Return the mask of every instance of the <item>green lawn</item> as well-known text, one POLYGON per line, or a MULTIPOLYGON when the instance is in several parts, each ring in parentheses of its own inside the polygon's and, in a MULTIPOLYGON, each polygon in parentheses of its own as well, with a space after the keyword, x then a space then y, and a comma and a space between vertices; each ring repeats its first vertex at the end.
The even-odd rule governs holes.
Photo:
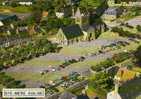
POLYGON ((139 33, 137 29, 135 28, 131 28, 124 26, 123 29, 125 31, 129 31, 130 33, 137 34, 139 33))
POLYGON ((21 65, 28 66, 46 66, 53 65, 51 66, 55 65, 59 65, 63 63, 65 61, 55 60, 49 60, 45 59, 41 58, 43 59, 38 58, 34 58, 36 59, 33 59, 29 61, 27 61, 21 65))
POLYGON ((27 13, 31 12, 31 7, 23 6, 12 7, 10 6, 0 6, 0 12, 9 12, 10 14, 10 12, 23 13, 27 13))
POLYGON ((141 68, 136 66, 133 68, 133 71, 141 73, 141 68))
POLYGON ((66 55, 78 55, 82 56, 83 55, 87 55, 89 53, 93 53, 97 52, 100 48, 100 46, 97 46, 94 45, 86 47, 70 46, 64 46, 63 49, 61 49, 60 53, 66 55))
POLYGON ((17 80, 27 80, 35 82, 37 81, 44 82, 45 83, 46 81, 46 83, 51 80, 55 80, 58 79, 64 75, 65 75, 65 72, 58 72, 50 73, 43 75, 39 74, 41 73, 36 73, 30 72, 32 73, 25 73, 15 72, 6 73, 9 75, 12 77, 13 77, 17 80))
POLYGON ((108 31, 103 33, 99 36, 98 40, 99 39, 105 39, 112 40, 117 39, 121 39, 124 38, 120 36, 116 33, 110 32, 112 31, 108 31))

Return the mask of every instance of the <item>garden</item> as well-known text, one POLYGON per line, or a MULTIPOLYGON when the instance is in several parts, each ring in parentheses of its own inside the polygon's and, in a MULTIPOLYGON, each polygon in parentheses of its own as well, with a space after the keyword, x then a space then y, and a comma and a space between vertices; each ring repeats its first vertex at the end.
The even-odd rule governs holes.
POLYGON ((38 57, 42 55, 44 55, 49 52, 53 52, 57 51, 57 45, 55 44, 51 44, 51 42, 50 42, 46 39, 38 39, 34 40, 30 42, 24 43, 26 44, 19 45, 12 47, 4 48, 0 48, 0 59, 1 57, 0 63, 0 67, 1 69, 11 67, 9 66, 13 66, 19 63, 23 63, 26 60, 30 60, 32 58, 38 57))

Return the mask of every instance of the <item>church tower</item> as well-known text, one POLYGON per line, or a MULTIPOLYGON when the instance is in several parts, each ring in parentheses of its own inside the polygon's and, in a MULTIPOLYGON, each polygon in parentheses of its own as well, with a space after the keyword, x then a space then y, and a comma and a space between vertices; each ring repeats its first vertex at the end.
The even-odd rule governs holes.
POLYGON ((78 24, 82 29, 82 26, 89 25, 89 15, 90 14, 86 13, 85 14, 81 12, 80 8, 78 6, 76 13, 74 15, 75 20, 75 24, 78 24))
POLYGON ((81 28, 82 24, 82 15, 80 11, 80 8, 77 8, 77 10, 74 16, 75 18, 75 23, 79 25, 81 28))

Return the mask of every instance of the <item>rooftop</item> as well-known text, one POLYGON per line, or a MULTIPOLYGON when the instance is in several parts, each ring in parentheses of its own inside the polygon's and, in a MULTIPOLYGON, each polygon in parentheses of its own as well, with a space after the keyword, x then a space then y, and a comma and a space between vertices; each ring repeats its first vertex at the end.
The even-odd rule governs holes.
POLYGON ((11 18, 13 18, 11 19, 16 18, 16 15, 12 15, 0 14, 0 21, 3 21, 11 18))
POLYGON ((72 25, 65 27, 63 27, 61 28, 63 32, 67 39, 70 39, 81 36, 82 34, 83 36, 83 33, 80 27, 78 26, 80 25, 78 25, 74 24, 76 25, 72 25))
POLYGON ((103 13, 110 15, 116 15, 121 13, 122 11, 120 8, 116 7, 110 7, 103 13))
POLYGON ((128 23, 128 25, 134 26, 141 25, 141 17, 136 17, 138 18, 134 18, 132 19, 127 21, 126 23, 128 23))

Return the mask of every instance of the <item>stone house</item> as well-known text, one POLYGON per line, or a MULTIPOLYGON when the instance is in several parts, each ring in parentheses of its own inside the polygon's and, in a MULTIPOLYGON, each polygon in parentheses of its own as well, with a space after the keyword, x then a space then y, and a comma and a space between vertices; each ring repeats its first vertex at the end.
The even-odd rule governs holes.
POLYGON ((14 32, 15 28, 14 30, 15 27, 13 23, 13 22, 18 20, 17 16, 16 15, 12 15, 0 14, 0 32, 2 33, 6 33, 10 34, 10 32, 14 32))
POLYGON ((67 45, 74 42, 82 41, 83 39, 84 34, 83 33, 80 27, 78 26, 80 25, 75 25, 77 24, 73 25, 72 25, 65 27, 60 28, 57 34, 56 38, 58 42, 59 43, 67 45))
POLYGON ((102 16, 102 18, 105 22, 105 20, 108 21, 112 21, 116 19, 120 16, 122 15, 123 10, 121 8, 117 7, 109 7, 104 13, 102 16))

